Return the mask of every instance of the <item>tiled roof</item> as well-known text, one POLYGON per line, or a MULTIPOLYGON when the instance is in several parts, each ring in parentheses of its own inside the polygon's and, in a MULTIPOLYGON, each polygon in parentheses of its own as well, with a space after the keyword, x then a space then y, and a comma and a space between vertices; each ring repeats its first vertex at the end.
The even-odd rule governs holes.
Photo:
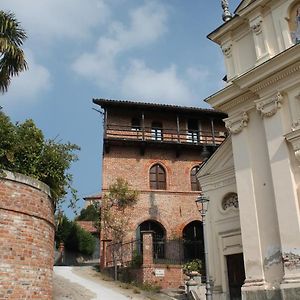
POLYGON ((219 111, 212 109, 208 109, 196 107, 179 106, 177 105, 163 104, 144 102, 138 102, 132 101, 105 99, 100 99, 93 99, 93 103, 99 105, 104 108, 107 107, 133 107, 140 108, 157 109, 170 111, 187 112, 193 112, 218 114, 222 114, 225 115, 225 114, 219 111))
POLYGON ((77 224, 82 228, 87 231, 91 233, 96 233, 97 231, 93 224, 93 221, 76 221, 77 224))
POLYGON ((98 193, 96 194, 83 197, 84 200, 88 201, 93 200, 97 200, 95 199, 100 200, 101 200, 102 196, 102 193, 98 193))

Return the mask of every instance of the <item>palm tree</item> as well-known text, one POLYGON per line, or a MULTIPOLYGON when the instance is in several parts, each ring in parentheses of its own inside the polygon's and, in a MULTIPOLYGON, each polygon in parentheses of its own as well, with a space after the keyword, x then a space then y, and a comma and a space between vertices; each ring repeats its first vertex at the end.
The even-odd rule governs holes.
POLYGON ((25 60, 24 52, 20 47, 22 46, 25 39, 27 38, 26 33, 21 27, 14 14, 9 12, 0 11, 0 92, 2 93, 6 92, 11 81, 11 77, 18 75, 22 71, 26 70, 28 66, 25 60))

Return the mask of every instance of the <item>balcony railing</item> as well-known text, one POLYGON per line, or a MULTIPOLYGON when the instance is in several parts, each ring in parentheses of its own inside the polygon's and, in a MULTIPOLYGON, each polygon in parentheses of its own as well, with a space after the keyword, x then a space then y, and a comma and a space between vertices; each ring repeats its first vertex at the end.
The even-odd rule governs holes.
POLYGON ((165 143, 177 143, 205 145, 217 145, 221 144, 226 137, 226 131, 210 131, 200 130, 202 131, 194 130, 183 130, 169 129, 151 128, 147 127, 143 128, 133 128, 129 126, 111 125, 106 125, 105 136, 106 139, 119 140, 144 141, 149 141, 165 143))

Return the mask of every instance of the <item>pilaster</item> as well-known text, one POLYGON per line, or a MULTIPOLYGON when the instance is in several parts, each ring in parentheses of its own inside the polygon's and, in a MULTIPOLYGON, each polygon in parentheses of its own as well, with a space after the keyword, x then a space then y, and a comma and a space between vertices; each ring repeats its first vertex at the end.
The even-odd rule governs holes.
POLYGON ((247 113, 245 111, 231 118, 226 119, 226 125, 232 134, 232 141, 234 161, 236 175, 237 189, 239 197, 240 218, 241 226, 244 258, 246 278, 243 289, 262 288, 266 285, 264 272, 263 259, 260 236, 259 222, 257 210, 257 206, 255 196, 253 171, 251 167, 252 163, 251 154, 251 148, 249 147, 248 132, 248 128, 247 127, 249 118, 247 113))
POLYGON ((284 95, 280 93, 256 101, 256 107, 261 113, 263 120, 267 143, 267 147, 269 155, 269 162, 271 170, 276 208, 280 235, 282 256, 284 272, 283 284, 296 283, 300 283, 300 225, 299 204, 297 194, 297 186, 294 177, 287 144, 283 135, 284 131, 284 112, 280 108, 284 100, 284 95), (263 108, 268 107, 268 109, 263 108))

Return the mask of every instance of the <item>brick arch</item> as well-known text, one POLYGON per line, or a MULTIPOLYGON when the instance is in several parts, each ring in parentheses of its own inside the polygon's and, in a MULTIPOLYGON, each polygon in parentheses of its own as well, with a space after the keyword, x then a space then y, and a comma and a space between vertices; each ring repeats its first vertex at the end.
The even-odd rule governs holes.
POLYGON ((138 219, 136 223, 137 225, 135 227, 135 231, 139 225, 140 226, 143 222, 148 221, 153 221, 159 223, 160 223, 166 232, 167 232, 167 230, 168 226, 159 218, 152 218, 146 217, 142 217, 138 219))
POLYGON ((199 218, 190 218, 176 227, 176 233, 178 233, 179 237, 182 237, 183 233, 183 229, 190 223, 194 221, 200 221, 201 223, 201 219, 199 215, 199 218))

